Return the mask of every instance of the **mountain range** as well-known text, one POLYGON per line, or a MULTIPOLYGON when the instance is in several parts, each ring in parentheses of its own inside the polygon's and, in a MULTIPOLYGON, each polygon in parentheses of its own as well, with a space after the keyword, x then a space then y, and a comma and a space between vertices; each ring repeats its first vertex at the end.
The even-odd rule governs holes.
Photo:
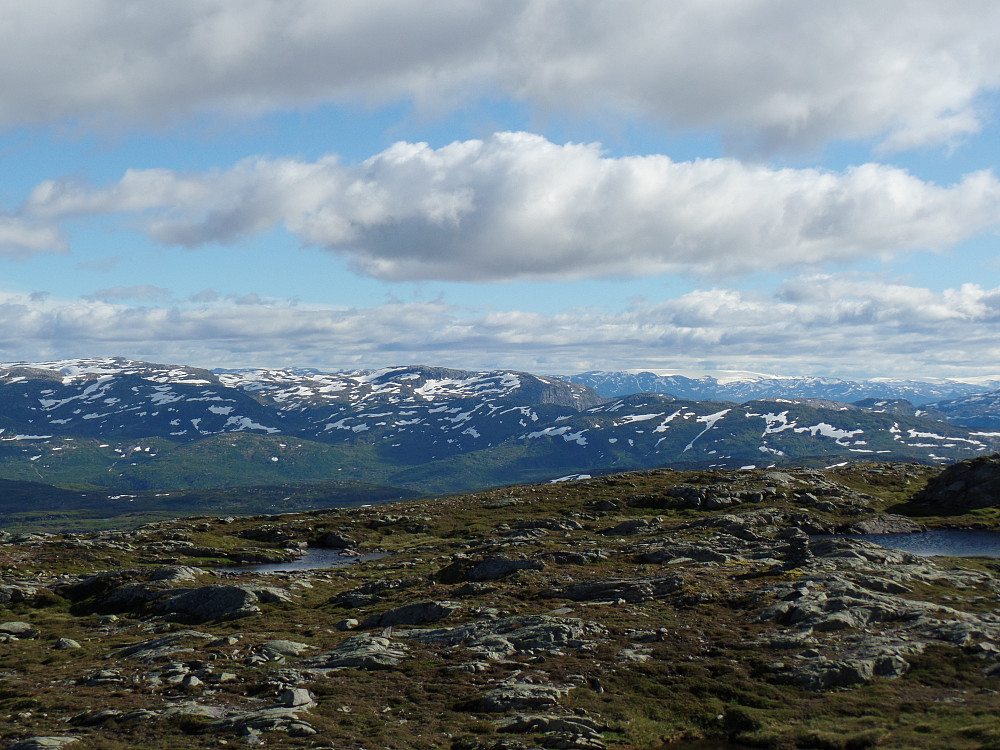
POLYGON ((886 383, 882 392, 874 384, 818 379, 774 379, 736 383, 615 373, 589 374, 563 378, 508 371, 473 372, 420 365, 329 374, 307 369, 211 370, 109 358, 0 365, 0 478, 83 488, 105 488, 121 491, 293 484, 334 480, 390 486, 416 492, 446 492, 636 468, 733 468, 792 464, 822 466, 863 459, 947 463, 1000 449, 1000 394, 969 384, 886 383), (674 384, 674 393, 651 392, 647 385, 662 389, 674 384), (829 395, 861 396, 849 404, 829 395), (932 403, 923 400, 933 393, 949 397, 932 403), (904 392, 923 404, 897 397, 904 392))
POLYGON ((865 399, 905 399, 917 406, 969 397, 1000 388, 1000 378, 986 378, 969 381, 950 379, 935 382, 883 379, 856 381, 825 377, 780 377, 739 372, 723 379, 708 375, 693 378, 678 374, 662 375, 651 372, 616 372, 592 371, 564 377, 569 381, 587 385, 603 396, 611 398, 644 392, 666 394, 683 399, 737 401, 772 398, 810 398, 851 403, 865 399))

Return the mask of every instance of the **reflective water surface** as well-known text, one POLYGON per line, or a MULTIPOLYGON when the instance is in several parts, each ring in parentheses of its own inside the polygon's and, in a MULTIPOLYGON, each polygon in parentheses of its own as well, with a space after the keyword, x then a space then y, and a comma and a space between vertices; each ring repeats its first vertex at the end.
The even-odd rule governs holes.
POLYGON ((283 572, 311 570, 332 568, 384 557, 386 553, 379 553, 351 556, 342 556, 339 550, 320 548, 309 548, 304 555, 294 560, 278 563, 269 563, 228 567, 223 570, 239 572, 283 572))
POLYGON ((932 529, 921 533, 872 534, 866 535, 838 535, 870 541, 887 547, 921 555, 941 555, 961 557, 970 557, 974 556, 1000 558, 1000 531, 945 529, 932 529))

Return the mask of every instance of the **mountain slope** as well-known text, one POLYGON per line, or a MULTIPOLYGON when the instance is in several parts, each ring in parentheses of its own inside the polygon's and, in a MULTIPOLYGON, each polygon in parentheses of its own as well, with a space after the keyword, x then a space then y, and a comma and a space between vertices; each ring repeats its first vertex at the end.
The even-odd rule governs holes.
POLYGON ((942 413, 898 399, 868 399, 849 404, 819 398, 728 400, 693 400, 648 393, 607 400, 586 386, 520 372, 474 372, 419 366, 339 373, 293 370, 210 371, 106 358, 0 367, 0 477, 70 486, 108 487, 126 491, 347 480, 442 492, 630 468, 670 466, 732 468, 803 463, 820 466, 867 459, 947 463, 998 449, 1000 435, 943 421, 942 413))
POLYGON ((1000 387, 1000 380, 977 383, 949 380, 934 383, 917 381, 880 379, 865 381, 852 381, 835 378, 809 377, 778 377, 742 375, 724 380, 709 376, 691 378, 680 375, 659 375, 649 372, 632 373, 594 371, 567 376, 567 380, 589 386, 602 396, 613 398, 645 392, 671 395, 680 399, 745 401, 767 398, 817 398, 848 403, 865 399, 905 399, 918 406, 944 400, 964 397, 1000 387))
POLYGON ((989 392, 969 395, 958 398, 936 402, 928 406, 943 414, 952 423, 970 428, 993 429, 1000 429, 1000 389, 989 392))

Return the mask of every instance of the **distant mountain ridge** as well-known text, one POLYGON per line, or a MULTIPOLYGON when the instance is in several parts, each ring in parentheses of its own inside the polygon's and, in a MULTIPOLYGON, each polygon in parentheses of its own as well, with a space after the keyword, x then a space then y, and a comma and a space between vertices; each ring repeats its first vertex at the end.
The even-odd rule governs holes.
MULTIPOLYGON (((848 404, 829 398, 833 384, 816 382, 808 397, 742 398, 751 391, 726 392, 741 398, 686 398, 643 392, 610 399, 586 384, 514 371, 473 372, 421 365, 332 373, 303 369, 210 370, 109 358, 0 365, 0 478, 71 486, 110 487, 123 490, 280 484, 336 480, 370 483, 416 491, 447 492, 588 473, 660 466, 722 468, 798 464, 822 466, 863 459, 947 463, 1000 449, 1000 432, 946 421, 943 412, 899 398, 864 398, 848 404)), ((704 378, 705 392, 720 385, 704 378)))
POLYGON ((658 375, 651 372, 616 372, 592 371, 563 377, 569 381, 586 385, 604 397, 613 398, 646 392, 672 395, 679 399, 734 401, 739 402, 767 398, 815 398, 848 403, 868 399, 905 399, 917 406, 972 396, 1000 388, 1000 379, 977 382, 950 380, 935 382, 884 379, 855 381, 824 377, 742 377, 724 381, 708 375, 696 378, 679 375, 658 375))
POLYGON ((938 402, 927 406, 938 412, 951 423, 969 428, 988 429, 1000 429, 1000 391, 982 392, 938 402))

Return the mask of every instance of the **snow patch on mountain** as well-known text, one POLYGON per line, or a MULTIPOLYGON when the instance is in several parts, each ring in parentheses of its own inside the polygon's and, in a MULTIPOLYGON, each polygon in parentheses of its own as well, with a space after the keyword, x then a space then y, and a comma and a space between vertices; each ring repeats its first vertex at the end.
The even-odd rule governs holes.
POLYGON ((280 432, 278 428, 271 427, 260 424, 247 417, 241 416, 228 417, 224 427, 224 431, 232 430, 236 431, 257 430, 272 434, 280 432))
POLYGON ((840 445, 844 446, 849 445, 845 441, 859 434, 863 434, 864 431, 860 429, 852 430, 846 430, 834 427, 834 426, 825 422, 821 422, 818 424, 806 427, 799 427, 793 428, 796 433, 803 433, 807 432, 813 437, 818 435, 834 439, 840 445))
POLYGON ((705 423, 706 427, 693 439, 687 445, 684 449, 684 452, 691 450, 695 442, 710 430, 713 429, 718 421, 732 410, 726 409, 719 412, 697 418, 697 422, 705 423))
POLYGON ((559 427, 550 427, 524 435, 519 439, 535 439, 543 437, 557 437, 561 436, 565 442, 573 442, 583 446, 587 445, 587 440, 582 434, 588 430, 580 430, 576 432, 571 432, 572 427, 566 426, 559 427))

